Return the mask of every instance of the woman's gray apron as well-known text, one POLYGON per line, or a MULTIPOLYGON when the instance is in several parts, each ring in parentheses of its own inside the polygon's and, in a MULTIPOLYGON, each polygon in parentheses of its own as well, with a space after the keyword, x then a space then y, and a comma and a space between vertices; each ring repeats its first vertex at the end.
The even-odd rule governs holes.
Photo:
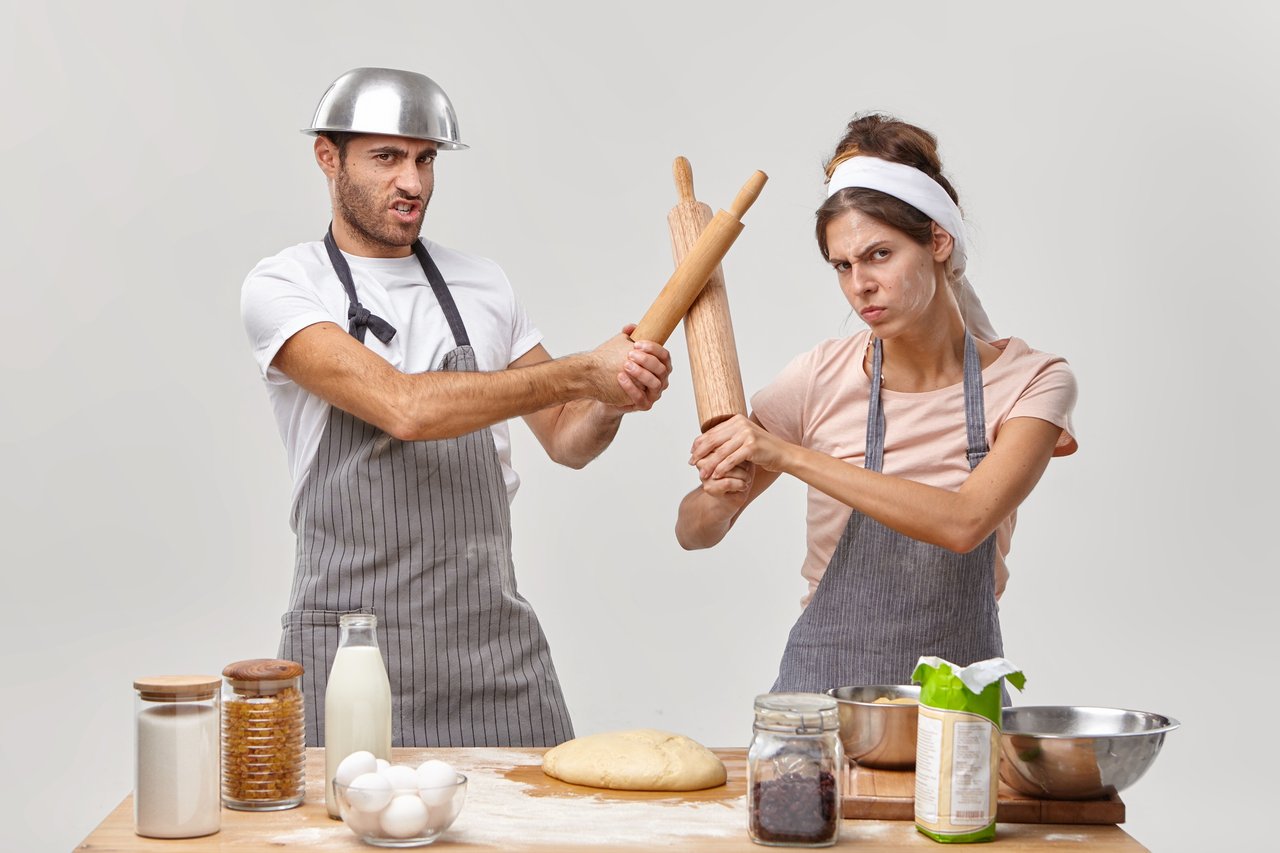
MULTIPOLYGON (((773 690, 821 692, 840 685, 908 684, 920 655, 936 655, 961 665, 1003 655, 994 584, 995 533, 969 553, 960 554, 905 536, 854 509, 812 599, 791 631, 773 690)), ((981 364, 974 341, 966 331, 964 363, 964 391, 970 470, 987 455, 981 364)), ((882 342, 877 338, 874 345, 866 446, 866 469, 882 471, 885 439, 885 422, 881 399, 882 342)))
MULTIPOLYGON (((546 639, 531 606, 517 592, 513 571, 508 497, 491 431, 487 427, 453 439, 404 442, 334 406, 296 507, 297 560, 289 610, 282 619, 281 657, 303 663, 307 745, 323 745, 325 689, 339 639, 339 616, 352 610, 376 613, 378 638, 391 684, 394 746, 551 746, 574 736, 546 639)), ((451 328, 456 347, 443 357, 440 371, 476 371, 478 365, 459 312, 439 271, 420 240, 412 246, 451 328)), ((351 334, 363 343, 366 328, 387 343, 397 330, 359 305, 349 267, 329 233, 324 243, 348 296, 351 334)))

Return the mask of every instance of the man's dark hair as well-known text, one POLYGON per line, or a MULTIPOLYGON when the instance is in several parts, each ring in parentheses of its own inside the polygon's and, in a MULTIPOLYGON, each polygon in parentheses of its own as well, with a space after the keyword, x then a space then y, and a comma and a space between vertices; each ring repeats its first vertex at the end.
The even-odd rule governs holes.
POLYGON ((347 146, 358 134, 350 132, 338 131, 323 131, 318 134, 333 143, 338 149, 340 160, 340 164, 345 164, 347 146))

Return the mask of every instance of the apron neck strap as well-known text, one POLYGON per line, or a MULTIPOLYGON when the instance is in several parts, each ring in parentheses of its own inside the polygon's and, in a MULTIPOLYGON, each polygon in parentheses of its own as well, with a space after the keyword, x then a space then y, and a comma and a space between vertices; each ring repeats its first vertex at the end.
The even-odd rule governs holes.
MULTIPOLYGON (((364 343, 366 330, 371 330, 383 344, 389 344, 397 330, 384 320, 364 308, 359 301, 349 263, 338 248, 330 225, 323 241, 331 263, 348 297, 349 332, 360 342, 364 343)), ((457 347, 469 346, 469 337, 455 302, 442 275, 420 239, 416 239, 412 245, 412 249, 446 317, 457 347)))
MULTIPOLYGON (((974 339, 966 328, 964 350, 964 393, 967 439, 967 461, 972 471, 990 451, 986 439, 985 409, 980 360, 974 339)), ((883 469, 883 462, 886 426, 881 396, 883 357, 882 340, 874 337, 865 457, 865 468, 880 473, 883 469)))
POLYGON ((345 290, 349 303, 348 309, 349 333, 360 342, 364 343, 366 330, 372 330, 374 334, 384 345, 389 343, 396 333, 396 329, 380 317, 374 315, 360 304, 348 262, 336 245, 331 224, 323 240, 331 263, 345 290))

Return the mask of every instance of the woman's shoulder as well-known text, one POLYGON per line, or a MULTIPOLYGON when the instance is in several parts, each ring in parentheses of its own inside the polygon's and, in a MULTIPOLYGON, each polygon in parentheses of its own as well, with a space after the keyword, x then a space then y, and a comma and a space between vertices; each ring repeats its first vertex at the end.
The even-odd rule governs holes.
POLYGON ((1014 337, 991 343, 1002 350, 1001 355, 984 374, 984 384, 1003 402, 1004 418, 1034 417, 1057 425, 1063 429, 1053 455, 1060 456, 1075 452, 1077 445, 1072 417, 1078 395, 1076 378, 1066 359, 1062 356, 1033 349, 1024 340, 1014 337))
POLYGON ((860 363, 865 351, 868 331, 841 338, 830 338, 819 342, 812 347, 792 357, 775 377, 774 381, 787 383, 820 381, 825 374, 845 372, 851 363, 860 363))
POLYGON ((798 357, 812 363, 815 367, 830 366, 842 369, 850 362, 859 361, 864 357, 870 336, 870 330, 862 330, 852 335, 838 338, 829 338, 821 341, 808 351, 798 357))
POLYGON ((848 337, 824 339, 810 349, 795 356, 772 380, 751 398, 752 409, 770 431, 794 442, 800 442, 807 426, 816 411, 830 404, 832 397, 848 391, 850 377, 861 375, 861 362, 869 332, 861 332, 848 337), (856 366, 856 374, 851 366, 856 366))
POLYGON ((1074 382, 1074 374, 1066 358, 1060 355, 1034 349, 1023 339, 1016 337, 1008 337, 989 342, 1002 352, 989 368, 996 375, 991 378, 1023 379, 1030 380, 1045 374, 1052 374, 1074 382))

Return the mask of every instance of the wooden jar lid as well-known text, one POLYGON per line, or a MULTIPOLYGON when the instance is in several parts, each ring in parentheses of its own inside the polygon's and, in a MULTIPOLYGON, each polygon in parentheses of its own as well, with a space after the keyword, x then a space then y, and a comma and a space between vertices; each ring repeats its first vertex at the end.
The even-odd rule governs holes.
POLYGON ((144 700, 155 702, 172 702, 206 700, 215 697, 222 680, 215 676, 199 675, 174 675, 172 676, 155 676, 136 679, 133 683, 134 689, 138 691, 144 700))
POLYGON ((302 665, 294 661, 279 659, 251 659, 228 664, 222 672, 236 691, 248 690, 258 693, 272 693, 289 686, 305 672, 302 665))

